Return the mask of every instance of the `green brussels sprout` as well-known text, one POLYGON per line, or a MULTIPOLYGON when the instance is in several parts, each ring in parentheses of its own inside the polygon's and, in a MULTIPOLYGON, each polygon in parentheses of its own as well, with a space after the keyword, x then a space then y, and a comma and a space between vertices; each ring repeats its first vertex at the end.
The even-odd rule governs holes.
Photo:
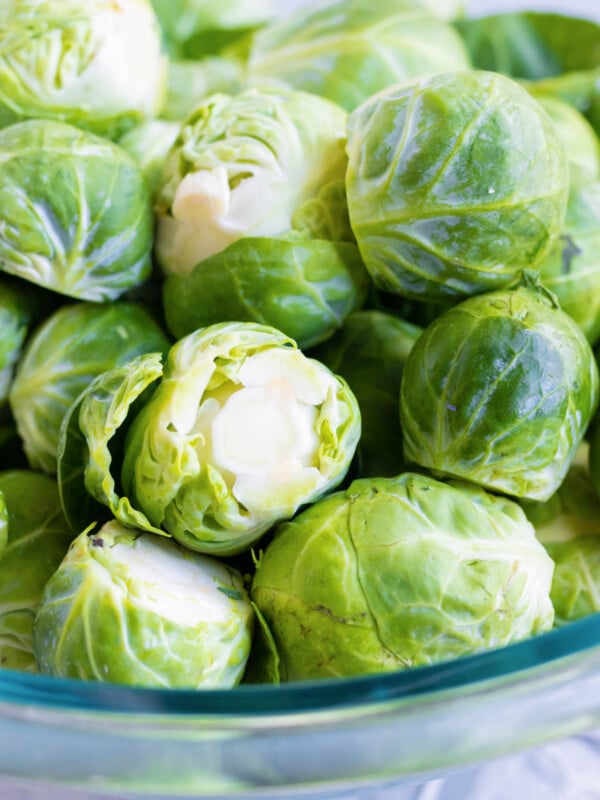
POLYGON ((468 49, 475 68, 500 72, 515 77, 534 81, 574 71, 581 71, 597 67, 600 59, 600 27, 597 22, 565 15, 527 11, 514 13, 502 13, 476 18, 460 19, 455 23, 468 49))
POLYGON ((197 0, 151 0, 171 52, 191 58, 203 58, 209 53, 216 52, 248 31, 258 27, 273 16, 274 10, 273 0, 197 0))
POLYGON ((146 356, 98 377, 71 408, 63 426, 59 460, 59 476, 64 505, 71 524, 98 520, 98 508, 81 499, 86 492, 122 523, 157 533, 167 533, 192 550, 218 555, 234 554, 246 549, 278 521, 291 517, 302 504, 313 501, 340 483, 347 472, 360 435, 360 416, 356 400, 346 383, 314 359, 307 358, 288 337, 272 327, 234 321, 203 328, 178 341, 169 352, 164 373, 158 356, 146 356), (114 451, 123 450, 122 465, 114 451))
POLYGON ((153 227, 149 193, 143 175, 131 157, 121 148, 111 142, 66 124, 44 120, 31 120, 0 130, 0 269, 59 293, 80 299, 99 301, 114 299, 149 277, 153 227))
POLYGON ((425 300, 439 301, 499 288, 512 283, 523 268, 535 269, 550 249, 564 221, 568 191, 568 174, 565 155, 552 123, 539 104, 519 84, 501 75, 477 71, 442 74, 380 92, 353 112, 349 117, 347 190, 350 219, 363 259, 376 285, 383 290, 425 300))
POLYGON ((64 306, 52 314, 32 335, 17 369, 9 397, 11 409, 31 467, 50 473, 56 472, 57 451, 62 420, 72 403, 97 375, 142 353, 155 351, 166 352, 169 347, 168 339, 148 312, 139 304, 121 301, 106 305, 80 303, 64 306))
POLYGON ((577 324, 558 306, 552 294, 527 279, 516 288, 487 293, 467 299, 438 317, 422 334, 409 355, 402 377, 400 410, 406 459, 438 473, 474 481, 486 488, 527 499, 547 500, 558 488, 575 456, 598 403, 598 369, 590 346, 577 324))
POLYGON ((213 56, 195 60, 171 60, 169 67, 167 93, 161 113, 162 118, 179 122, 188 118, 193 111, 208 96, 216 93, 237 94, 243 90, 243 64, 238 58, 224 56, 213 56))
POLYGON ((142 119, 158 113, 163 98, 166 79, 166 59, 161 50, 160 28, 149 2, 144 0, 57 0, 4 0, 0 9, 0 127, 29 118, 48 118, 72 124, 112 138, 142 119))
POLYGON ((188 275, 169 274, 166 278, 163 291, 164 311, 167 327, 177 339, 201 327, 227 320, 235 320, 262 323, 277 328, 295 340, 300 348, 306 348, 324 340, 337 331, 349 313, 361 307, 366 299, 370 281, 356 245, 346 242, 320 240, 293 240, 244 237, 217 254, 203 261, 188 275))
POLYGON ((593 486, 587 465, 574 462, 556 493, 545 503, 520 503, 535 528, 536 534, 555 564, 550 596, 555 610, 555 625, 561 625, 600 610, 600 502, 593 486))
POLYGON ((118 141, 119 146, 129 153, 139 166, 146 178, 150 193, 153 195, 158 185, 164 162, 179 133, 181 126, 179 122, 155 119, 143 122, 126 132, 118 141))
POLYGON ((470 69, 470 63, 464 44, 450 25, 438 19, 419 4, 411 0, 329 0, 298 9, 290 15, 266 25, 253 36, 248 48, 246 69, 248 82, 254 85, 274 84, 288 86, 328 98, 349 111, 381 89, 410 79, 443 71, 470 69))
POLYGON ((9 391, 13 378, 14 368, 20 355, 32 321, 32 311, 26 284, 22 285, 4 279, 0 284, 0 406, 7 400, 9 391))
MULTIPOLYGON (((314 205, 315 199, 331 183, 343 183, 346 168, 345 141, 346 112, 326 100, 300 92, 284 90, 249 90, 235 96, 213 95, 198 106, 184 124, 165 164, 156 200, 157 219, 156 256, 165 273, 189 274, 196 265, 244 236, 279 237, 300 226, 299 234, 307 238, 306 226, 309 215, 300 213, 304 204, 314 205), (300 214, 300 220, 297 224, 293 218, 300 214)), ((345 201, 338 205, 343 226, 348 217, 345 201)))
POLYGON ((47 476, 24 470, 0 471, 0 538, 7 536, 7 544, 0 556, 0 667, 37 672, 33 651, 33 631, 34 619, 45 585, 63 558, 73 537, 63 515, 56 482, 47 476))
POLYGON ((73 542, 66 556, 46 586, 34 625, 34 651, 41 674, 155 687, 231 687, 241 679, 250 648, 253 614, 241 575, 227 564, 185 550, 171 540, 141 533, 110 521, 94 534, 84 530, 73 542))
POLYGON ((585 181, 594 181, 600 179, 600 143, 589 121, 574 107, 560 98, 542 93, 538 95, 533 94, 551 118, 558 136, 564 148, 570 172, 570 181, 572 186, 574 182, 585 181))
POLYGON ((596 343, 600 337, 600 238, 600 180, 586 182, 574 182, 570 189, 566 220, 561 235, 540 266, 540 279, 556 296, 562 309, 576 321, 592 344, 596 343))
POLYGON ((405 469, 402 434, 399 422, 399 395, 402 372, 409 353, 423 329, 379 310, 365 310, 350 314, 339 332, 310 354, 346 380, 356 397, 360 408, 362 424, 361 436, 357 449, 357 477, 381 477, 397 475, 405 469))
POLYGON ((270 632, 279 662, 280 677, 283 681, 356 675, 421 666, 499 646, 548 630, 553 624, 553 610, 549 596, 553 565, 522 510, 513 501, 488 494, 477 486, 456 482, 445 484, 428 476, 406 473, 397 477, 357 480, 344 492, 336 493, 316 503, 278 529, 259 560, 250 593, 270 632))

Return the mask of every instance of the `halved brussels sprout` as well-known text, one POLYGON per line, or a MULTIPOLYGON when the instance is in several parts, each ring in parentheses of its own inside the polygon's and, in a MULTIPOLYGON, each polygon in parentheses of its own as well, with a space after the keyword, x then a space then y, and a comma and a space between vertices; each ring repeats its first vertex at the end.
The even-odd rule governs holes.
POLYGON ((574 182, 570 189, 566 220, 559 238, 540 266, 540 279, 556 296, 562 309, 576 321, 592 344, 596 343, 600 335, 600 180, 585 182, 574 182))
POLYGON ((457 482, 446 484, 425 476, 409 473, 393 478, 355 480, 348 489, 320 501, 279 527, 259 560, 250 594, 269 629, 279 662, 280 679, 286 681, 373 673, 425 665, 504 645, 551 628, 554 614, 549 596, 553 565, 518 504, 489 494, 477 487, 457 482))
POLYGON ((579 326, 559 307, 551 294, 525 277, 525 282, 516 288, 487 293, 463 301, 437 318, 422 334, 409 355, 403 374, 400 409, 406 458, 437 473, 467 479, 495 491, 535 500, 547 500, 558 488, 574 458, 598 402, 598 370, 593 353, 579 326))
POLYGON ((357 477, 381 477, 397 475, 405 469, 402 434, 399 422, 399 394, 403 368, 409 353, 423 329, 386 313, 375 310, 365 310, 350 314, 339 332, 326 342, 311 352, 312 356, 324 363, 335 373, 344 377, 357 398, 361 413, 362 428, 357 450, 357 477))
POLYGON ((28 118, 49 118, 73 124, 113 138, 140 120, 158 114, 164 94, 166 75, 166 59, 161 50, 160 28, 148 0, 3 0, 0 9, 0 127, 28 118))
POLYGON ((111 142, 66 124, 45 120, 31 120, 0 130, 0 269, 59 293, 81 299, 96 301, 114 299, 127 290, 140 284, 149 276, 153 229, 149 192, 143 174, 130 156, 121 148, 111 142))
MULTIPOLYGON (((302 239, 296 240, 244 237, 219 253, 198 264, 188 276, 169 274, 165 281, 163 295, 166 324, 173 335, 178 338, 204 326, 228 320, 246 321, 267 324, 278 329, 295 340, 300 348, 306 348, 324 340, 337 331, 349 313, 361 307, 366 299, 370 281, 356 245, 348 242, 302 239)), ((321 223, 327 220, 325 208, 321 223)))
POLYGON ((33 624, 45 584, 57 568, 68 549, 72 536, 63 514, 56 482, 50 478, 31 471, 15 470, 0 472, 0 538, 7 533, 7 544, 0 556, 0 667, 33 672, 37 671, 33 653, 33 624))
POLYGON ((162 377, 158 358, 146 356, 99 377, 71 409, 63 427, 59 473, 67 508, 75 507, 71 517, 80 521, 81 480, 89 493, 123 523, 172 536, 193 550, 226 556, 246 549, 274 524, 293 515, 301 504, 313 501, 340 483, 349 468, 360 433, 360 416, 355 398, 345 383, 317 361, 304 356, 292 340, 273 328, 249 323, 222 323, 200 330, 180 340, 170 350, 162 377), (119 435, 127 428, 119 483, 119 435))
MULTIPOLYGON (((346 167, 345 140, 346 114, 342 109, 324 99, 304 93, 283 89, 279 90, 249 90, 234 96, 215 94, 198 106, 184 124, 165 164, 156 200, 157 219, 156 254, 164 272, 188 275, 196 265, 244 236, 279 237, 298 227, 293 220, 305 203, 312 202, 328 184, 343 182, 346 167)), ((348 218, 345 202, 338 209, 343 221, 348 218)), ((305 234, 306 218, 301 217, 300 233, 305 234)))
POLYGON ((35 622, 34 633, 35 655, 41 672, 51 675, 156 687, 230 687, 240 681, 251 644, 253 614, 241 575, 227 564, 187 551, 171 541, 126 528, 112 520, 95 533, 85 531, 75 539, 63 561, 47 584, 35 622))
POLYGON ((537 102, 515 82, 499 74, 474 71, 442 74, 380 92, 353 112, 349 118, 347 193, 351 225, 367 268, 379 288, 414 298, 436 301, 499 288, 512 283, 523 268, 534 269, 549 251, 564 222, 568 190, 568 174, 565 155, 550 119, 537 102))
POLYGON ((288 16, 268 24, 256 33, 247 47, 247 80, 254 85, 274 84, 288 86, 328 98, 350 111, 381 89, 410 79, 443 71, 469 69, 470 63, 464 44, 453 28, 427 11, 422 4, 413 0, 329 0, 299 8, 288 16))
POLYGON ((60 428, 63 419, 71 404, 95 376, 142 353, 155 351, 166 352, 169 347, 169 340, 145 308, 138 304, 121 301, 108 305, 96 305, 89 303, 79 303, 65 306, 52 314, 32 335, 17 369, 9 397, 11 408, 31 467, 50 473, 55 473, 60 428))

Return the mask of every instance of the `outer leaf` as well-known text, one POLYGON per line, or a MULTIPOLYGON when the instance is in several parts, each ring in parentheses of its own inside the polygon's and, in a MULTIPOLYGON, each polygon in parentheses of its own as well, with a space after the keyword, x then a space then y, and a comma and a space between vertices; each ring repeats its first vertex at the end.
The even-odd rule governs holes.
POLYGON ((277 328, 296 341, 302 349, 325 339, 338 329, 350 312, 360 308, 365 301, 369 280, 357 248, 354 244, 319 240, 291 240, 245 237, 218 254, 201 262, 188 276, 168 275, 164 287, 164 305, 167 327, 177 339, 201 327, 227 320, 237 320, 261 323, 277 328))
POLYGON ((163 531, 152 527, 144 514, 132 506, 128 498, 120 495, 118 477, 112 473, 120 468, 113 463, 113 454, 122 447, 123 429, 130 422, 129 415, 138 400, 144 401, 143 394, 162 374, 161 356, 157 352, 140 356, 127 363, 99 375, 75 401, 64 418, 60 433, 58 452, 58 475, 62 505, 72 531, 81 530, 93 522, 107 519, 110 513, 122 523, 163 535, 163 531))

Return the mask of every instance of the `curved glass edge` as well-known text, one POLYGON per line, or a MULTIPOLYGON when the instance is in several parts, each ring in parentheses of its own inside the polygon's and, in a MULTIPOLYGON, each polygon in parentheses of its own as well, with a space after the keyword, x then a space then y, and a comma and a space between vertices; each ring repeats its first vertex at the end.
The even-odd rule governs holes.
POLYGON ((548 669, 562 660, 600 647, 600 612, 547 633, 500 648, 438 664, 401 671, 356 677, 290 683, 276 686, 263 684, 241 685, 231 689, 155 689, 27 674, 9 670, 0 670, 0 703, 14 705, 30 704, 63 710, 73 709, 112 712, 132 712, 171 715, 236 716, 294 715, 338 708, 351 708, 403 699, 417 698, 453 689, 474 689, 486 681, 521 677, 537 668, 548 669))

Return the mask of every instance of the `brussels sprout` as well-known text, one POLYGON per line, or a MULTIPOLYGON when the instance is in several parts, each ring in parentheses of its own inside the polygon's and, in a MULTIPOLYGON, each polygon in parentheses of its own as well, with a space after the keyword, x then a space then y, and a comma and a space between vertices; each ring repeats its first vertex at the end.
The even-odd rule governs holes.
POLYGON ((0 284, 0 406, 7 400, 9 391, 13 378, 14 367, 19 357, 32 320, 31 310, 26 287, 4 279, 0 284))
MULTIPOLYGON (((344 148, 346 115, 340 108, 321 98, 289 90, 249 90, 236 96, 214 95, 204 101, 186 121, 165 165, 156 201, 157 215, 156 254, 165 273, 189 274, 199 262, 225 249, 228 245, 244 236, 275 237, 287 234, 295 227, 294 219, 305 203, 311 203, 328 184, 343 181, 347 162, 344 148)), ((345 201, 339 210, 343 223, 347 217, 345 201)), ((300 221, 300 232, 305 236, 306 215, 300 221)))
POLYGON ((600 610, 600 502, 596 494, 586 464, 573 464, 558 490, 546 503, 522 503, 525 512, 535 528, 537 536, 555 563, 551 592, 551 598, 555 611, 555 624, 559 625, 582 617, 600 610))
POLYGON ((36 0, 3 0, 0 9, 0 127, 28 118, 49 118, 73 124, 113 138, 128 127, 159 112, 163 98, 166 78, 166 59, 161 50, 160 28, 148 0, 36 0))
POLYGON ((274 12, 274 0, 195 0, 151 0, 153 6, 162 28, 171 52, 193 58, 205 57, 207 54, 216 52, 248 31, 257 27, 272 17, 274 12))
POLYGON ((279 84, 323 96, 351 111, 367 98, 385 87, 418 77, 443 71, 469 69, 470 62, 463 43, 452 27, 429 13, 418 3, 411 0, 326 0, 298 10, 287 17, 269 24, 255 34, 248 48, 247 65, 247 80, 254 85, 279 84))
POLYGON ((500 72, 514 77, 532 80, 537 80, 567 72, 597 67, 600 56, 600 26, 594 21, 558 14, 527 11, 514 13, 502 13, 476 18, 459 20, 456 25, 466 43, 475 68, 500 72))
POLYGON ((571 186, 565 224, 560 237, 540 266, 540 279, 556 296, 563 310, 577 322, 590 342, 594 344, 600 337, 600 216, 600 181, 575 183, 571 186))
POLYGON ((72 536, 62 512, 56 482, 50 478, 30 471, 15 470, 0 472, 0 510, 4 500, 5 512, 0 511, 0 532, 4 523, 4 534, 8 533, 7 545, 0 557, 0 666, 31 672, 37 671, 33 653, 33 630, 34 618, 46 583, 60 563, 70 544, 72 536))
POLYGON ((231 687, 241 679, 250 648, 253 614, 240 573, 223 563, 185 550, 174 542, 126 528, 113 521, 106 524, 96 533, 83 532, 76 538, 60 566, 47 583, 34 626, 34 649, 40 672, 52 675, 146 686, 171 687, 231 687))
POLYGON ((421 335, 408 357, 403 374, 400 409, 406 459, 437 472, 470 480, 495 491, 535 500, 546 500, 556 491, 573 460, 598 401, 598 371, 593 353, 579 326, 559 308, 551 294, 527 281, 518 287, 469 298, 438 317, 421 335))
POLYGON ((570 171, 571 186, 574 182, 585 181, 594 181, 600 179, 600 143, 591 125, 583 115, 575 108, 559 98, 542 93, 535 97, 551 118, 560 141, 564 148, 570 171))
POLYGON ((127 132, 119 139, 118 144, 131 155, 141 169, 146 178, 151 194, 153 194, 158 185, 164 162, 170 149, 177 137, 181 126, 179 122, 154 119, 141 123, 127 132))
POLYGON ((311 355, 325 364, 335 373, 345 378, 357 398, 361 413, 362 431, 357 450, 357 475, 361 477, 391 476, 399 474, 405 467, 401 429, 399 423, 399 391, 404 364, 422 329, 393 316, 376 310, 351 313, 340 331, 324 344, 312 351, 311 355))
POLYGON ((217 93, 237 94, 243 90, 243 66, 240 60, 232 57, 215 56, 202 58, 201 60, 174 60, 170 62, 169 69, 167 95, 161 113, 161 118, 180 122, 186 119, 203 100, 210 95, 217 93))
POLYGON ((97 305, 81 303, 66 306, 53 313, 32 335, 18 367, 9 397, 11 408, 31 467, 51 473, 56 472, 57 450, 61 423, 71 404, 95 376, 144 352, 166 352, 170 344, 159 326, 141 305, 120 301, 109 305, 97 305))
POLYGON ((276 522, 291 517, 302 503, 312 502, 341 482, 349 467, 360 435, 360 417, 356 400, 346 384, 320 363, 303 355, 289 338, 273 328, 249 323, 221 323, 198 331, 180 340, 171 348, 163 374, 158 357, 144 357, 100 376, 72 407, 63 427, 59 471, 65 507, 70 520, 84 523, 98 518, 96 508, 90 508, 91 519, 82 518, 81 486, 120 521, 152 532, 169 534, 192 550, 223 555, 244 551, 276 522), (114 442, 126 431, 120 483, 114 442))
POLYGON ((320 501, 278 528, 258 563, 250 594, 269 628, 277 651, 282 681, 380 672, 424 665, 503 645, 550 629, 554 614, 549 596, 553 565, 518 504, 460 482, 445 484, 427 476, 406 473, 398 477, 356 480, 348 489, 320 501))
POLYGON ((309 347, 331 336, 340 326, 348 314, 362 306, 366 298, 370 280, 355 244, 322 240, 292 240, 245 237, 219 253, 198 264, 188 276, 173 274, 167 276, 164 286, 164 308, 167 327, 177 339, 201 327, 226 320, 258 322, 277 328, 295 340, 301 348, 309 347))
POLYGON ((44 120, 32 120, 0 130, 0 269, 65 295, 95 301, 112 300, 149 277, 153 225, 149 194, 143 175, 129 155, 115 144, 66 124, 44 120))
POLYGON ((447 73, 379 93, 350 115, 348 139, 349 165, 347 179, 348 205, 352 227, 367 268, 379 288, 419 299, 440 300, 500 288, 513 282, 523 268, 534 269, 549 251, 564 221, 568 190, 568 174, 565 155, 551 122, 538 103, 510 78, 486 72, 447 73))

